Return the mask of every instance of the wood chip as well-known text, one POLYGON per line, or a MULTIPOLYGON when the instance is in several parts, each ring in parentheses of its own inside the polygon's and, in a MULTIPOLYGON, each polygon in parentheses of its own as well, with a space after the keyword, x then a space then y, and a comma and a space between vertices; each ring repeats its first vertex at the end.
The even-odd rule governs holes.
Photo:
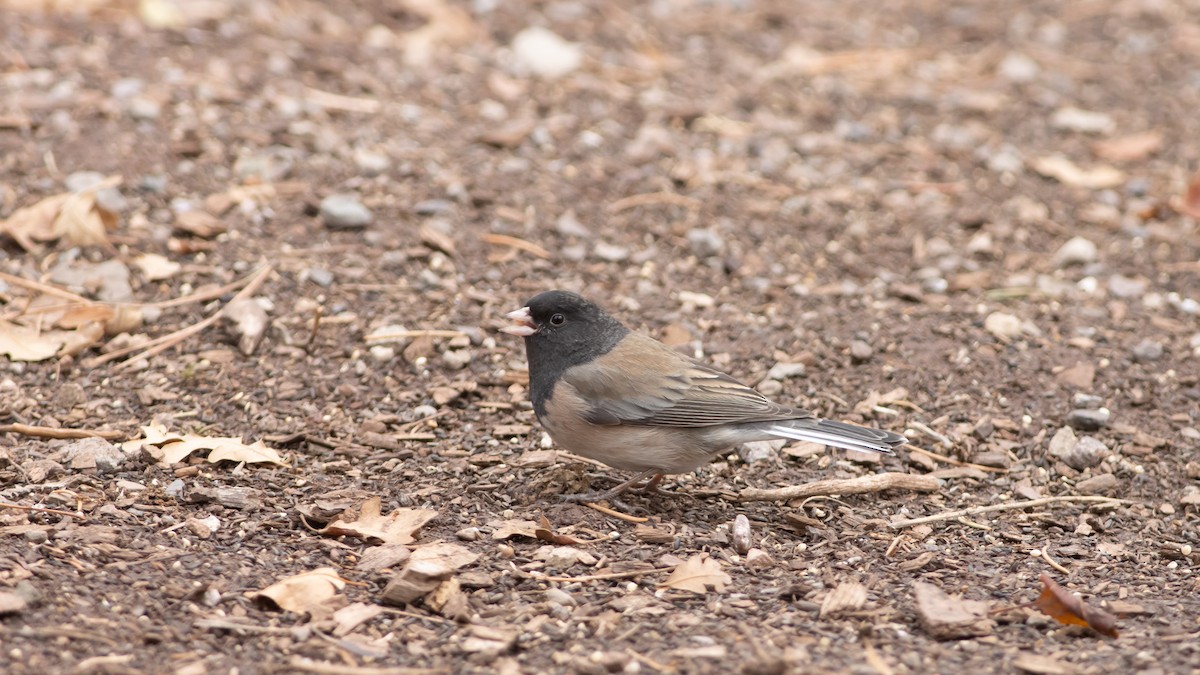
POLYGON ((992 632, 995 623, 989 618, 987 602, 966 600, 948 595, 935 585, 924 582, 917 581, 912 584, 919 620, 923 629, 935 640, 950 640, 984 636, 992 632))
POLYGON ((867 602, 867 588, 858 582, 844 582, 835 587, 830 593, 826 595, 821 604, 819 616, 825 618, 842 612, 860 610, 867 602))

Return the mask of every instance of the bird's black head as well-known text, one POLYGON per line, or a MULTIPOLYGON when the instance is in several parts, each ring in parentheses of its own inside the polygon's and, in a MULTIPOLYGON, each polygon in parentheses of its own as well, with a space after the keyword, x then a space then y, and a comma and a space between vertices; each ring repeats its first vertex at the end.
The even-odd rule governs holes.
POLYGON ((574 293, 556 290, 542 293, 529 300, 525 306, 507 315, 515 323, 502 329, 506 333, 524 336, 531 383, 531 396, 536 411, 551 394, 554 384, 568 368, 586 363, 612 350, 630 330, 595 304, 574 293))

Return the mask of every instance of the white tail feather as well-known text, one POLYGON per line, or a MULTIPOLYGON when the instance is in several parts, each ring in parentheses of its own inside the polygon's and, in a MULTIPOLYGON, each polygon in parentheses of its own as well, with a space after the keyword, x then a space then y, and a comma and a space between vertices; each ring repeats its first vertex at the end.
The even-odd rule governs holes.
POLYGON ((764 431, 777 437, 812 442, 845 449, 893 454, 892 447, 885 443, 869 441, 851 438, 834 433, 808 428, 797 428, 781 426, 771 426, 764 431))

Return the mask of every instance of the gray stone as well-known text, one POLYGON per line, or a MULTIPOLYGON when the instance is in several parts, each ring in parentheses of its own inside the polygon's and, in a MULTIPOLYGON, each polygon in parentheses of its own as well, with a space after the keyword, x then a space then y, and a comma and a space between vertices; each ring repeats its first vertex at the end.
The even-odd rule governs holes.
POLYGON ((308 268, 305 273, 308 279, 319 286, 327 288, 334 282, 334 275, 329 271, 325 269, 317 267, 308 268))
POLYGON ((718 234, 710 229, 702 228, 693 228, 687 234, 687 238, 692 251, 695 256, 702 259, 720 255, 724 251, 725 242, 718 234))
POLYGON ((325 198, 321 201, 319 209, 320 215, 325 226, 334 229, 356 229, 363 228, 371 224, 373 217, 369 209, 362 204, 355 195, 347 194, 336 194, 325 198))
POLYGON ((1161 343, 1148 339, 1144 339, 1132 348, 1132 355, 1135 362, 1150 362, 1159 360, 1163 355, 1164 349, 1161 343))
POLYGON ((1112 275, 1108 281, 1108 288, 1109 294, 1116 298, 1127 299, 1131 299, 1140 297, 1145 293, 1147 285, 1146 282, 1121 275, 1112 275))
POLYGON ((1070 412, 1067 417, 1067 422, 1072 428, 1088 431, 1098 430, 1107 426, 1111 418, 1111 412, 1105 408, 1098 409, 1077 409, 1070 412))
MULTIPOLYGON (((91 171, 80 171, 68 175, 64 182, 68 191, 75 192, 80 192, 91 188, 105 180, 106 176, 102 173, 91 171)), ((96 191, 96 202, 102 208, 113 213, 119 213, 125 211, 128 207, 128 202, 118 188, 111 187, 96 191)))
POLYGON ((781 363, 775 364, 767 373, 766 379, 779 381, 795 377, 803 376, 807 370, 803 363, 781 363))

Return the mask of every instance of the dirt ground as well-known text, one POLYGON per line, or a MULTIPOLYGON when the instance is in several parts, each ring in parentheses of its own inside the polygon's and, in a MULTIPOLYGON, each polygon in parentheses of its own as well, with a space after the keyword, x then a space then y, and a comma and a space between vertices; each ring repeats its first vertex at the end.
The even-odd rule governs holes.
POLYGON ((1185 194, 1200 159, 1200 6, 1189 0, 994 3, 726 0, 496 2, 247 0, 55 3, 2 0, 0 29, 0 218, 106 175, 123 182, 95 199, 117 216, 107 241, 78 247, 66 236, 0 250, 4 325, 30 325, 30 300, 55 289, 139 308, 143 319, 70 356, 0 362, 0 423, 107 431, 121 444, 156 422, 178 434, 264 441, 284 462, 209 461, 207 449, 165 464, 148 452, 9 426, 0 438, 0 502, 49 510, 0 509, 0 671, 8 673, 609 673, 1200 673, 1200 193, 1185 194), (913 444, 882 460, 802 445, 749 447, 666 484, 671 496, 630 494, 604 512, 555 498, 623 475, 554 452, 527 404, 522 344, 494 330, 532 294, 555 286, 590 295, 628 323, 698 355, 773 396, 833 417, 907 433, 913 444), (889 473, 937 477, 936 491, 892 490, 779 501, 741 501, 745 491, 889 473), (316 531, 374 495, 386 514, 437 513, 406 545, 316 531), (1059 624, 1031 607, 1043 573, 1120 618, 1119 638, 1059 624), (219 319, 163 352, 128 359, 106 355, 215 317, 244 291, 270 320, 259 343, 245 324, 219 319), (324 567, 347 584, 315 607, 285 612, 256 594, 280 580, 324 567), (461 556, 430 594, 384 605, 384 587, 408 574, 423 547, 461 556), (989 614, 956 624, 918 601, 922 582, 989 614), (704 593, 670 583, 671 569, 703 552, 721 569, 704 593), (900 522, 984 505, 1003 507, 914 525, 900 522), (732 522, 748 517, 751 550, 737 544, 732 522), (557 535, 529 536, 543 516, 557 535))

